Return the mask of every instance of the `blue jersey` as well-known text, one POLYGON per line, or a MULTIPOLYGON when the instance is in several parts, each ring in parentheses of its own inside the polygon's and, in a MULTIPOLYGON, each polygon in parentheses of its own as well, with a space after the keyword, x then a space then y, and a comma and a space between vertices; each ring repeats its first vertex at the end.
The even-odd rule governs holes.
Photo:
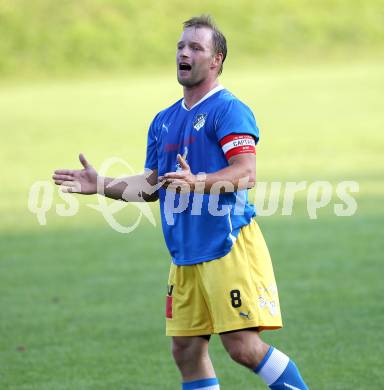
MULTIPOLYGON (((186 108, 182 99, 156 115, 149 129, 145 169, 157 169, 159 176, 178 170, 177 154, 181 154, 187 161, 193 174, 217 172, 229 165, 219 142, 224 137, 230 134, 251 134, 257 143, 259 135, 254 116, 249 108, 224 88, 219 86, 211 91, 190 109, 186 108)), ((254 206, 248 203, 248 194, 246 190, 215 195, 193 193, 187 194, 179 194, 160 188, 159 196, 162 226, 165 240, 173 261, 177 265, 189 265, 220 258, 229 252, 241 227, 249 223, 255 214, 254 206)))

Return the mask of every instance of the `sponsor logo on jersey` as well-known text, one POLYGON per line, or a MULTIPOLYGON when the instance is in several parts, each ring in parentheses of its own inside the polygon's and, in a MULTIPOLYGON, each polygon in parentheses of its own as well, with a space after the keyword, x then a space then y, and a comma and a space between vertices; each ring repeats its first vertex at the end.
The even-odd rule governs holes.
POLYGON ((207 118, 207 114, 205 113, 200 114, 196 115, 195 119, 193 123, 193 128, 197 131, 198 131, 204 126, 206 118, 207 118))
POLYGON ((164 122, 162 125, 162 131, 166 131, 168 134, 168 128, 169 124, 168 127, 164 122))

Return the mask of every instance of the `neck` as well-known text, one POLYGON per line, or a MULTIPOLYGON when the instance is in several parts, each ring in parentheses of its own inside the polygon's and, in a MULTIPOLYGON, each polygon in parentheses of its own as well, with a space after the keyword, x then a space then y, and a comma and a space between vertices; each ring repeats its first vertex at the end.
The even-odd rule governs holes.
POLYGON ((217 78, 216 80, 205 82, 196 86, 190 87, 186 87, 185 85, 183 89, 184 93, 184 103, 188 109, 190 108, 196 103, 200 100, 209 92, 213 89, 218 86, 217 78))

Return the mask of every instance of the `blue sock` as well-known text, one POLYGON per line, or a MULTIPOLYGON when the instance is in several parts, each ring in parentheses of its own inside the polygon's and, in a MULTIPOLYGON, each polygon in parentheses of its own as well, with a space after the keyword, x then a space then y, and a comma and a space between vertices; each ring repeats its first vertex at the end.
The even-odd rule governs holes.
POLYGON ((287 356, 278 350, 271 346, 264 358, 254 370, 254 372, 262 378, 271 389, 276 390, 308 390, 307 386, 303 380, 298 369, 293 361, 287 356))
POLYGON ((182 390, 212 390, 219 390, 220 388, 219 383, 217 378, 208 378, 206 379, 202 379, 189 382, 184 382, 182 385, 182 390))

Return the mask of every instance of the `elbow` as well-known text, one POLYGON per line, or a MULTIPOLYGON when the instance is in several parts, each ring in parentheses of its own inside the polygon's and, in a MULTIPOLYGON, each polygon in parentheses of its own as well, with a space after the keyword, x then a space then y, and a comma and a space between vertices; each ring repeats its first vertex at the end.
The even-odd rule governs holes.
POLYGON ((237 184, 233 183, 237 188, 237 190, 243 190, 250 189, 254 187, 256 183, 256 171, 255 156, 247 154, 243 155, 233 156, 230 161, 230 164, 233 170, 234 174, 235 182, 237 179, 237 184))
POLYGON ((250 168, 250 169, 243 169, 237 180, 237 183, 233 183, 235 186, 235 190, 246 190, 251 189, 255 186, 256 182, 255 172, 254 170, 250 168))

